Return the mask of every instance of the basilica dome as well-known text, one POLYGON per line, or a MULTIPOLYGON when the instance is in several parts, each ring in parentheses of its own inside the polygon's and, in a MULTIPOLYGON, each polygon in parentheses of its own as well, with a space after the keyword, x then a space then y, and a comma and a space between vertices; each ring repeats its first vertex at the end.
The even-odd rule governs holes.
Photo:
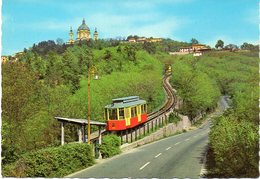
POLYGON ((85 20, 84 18, 82 22, 82 23, 78 28, 78 30, 86 30, 90 31, 89 27, 86 25, 85 20))

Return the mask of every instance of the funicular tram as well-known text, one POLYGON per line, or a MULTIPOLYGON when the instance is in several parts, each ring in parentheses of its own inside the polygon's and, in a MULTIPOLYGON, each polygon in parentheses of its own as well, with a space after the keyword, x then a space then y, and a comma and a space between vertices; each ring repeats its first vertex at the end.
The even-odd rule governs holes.
POLYGON ((172 73, 172 68, 171 64, 165 64, 164 71, 165 69, 165 74, 168 75, 172 73))
POLYGON ((105 118, 107 122, 107 130, 110 131, 120 131, 129 129, 139 125, 147 121, 147 104, 145 100, 140 100, 138 96, 128 96, 130 97, 117 98, 112 100, 112 103, 106 106, 105 107, 105 118))

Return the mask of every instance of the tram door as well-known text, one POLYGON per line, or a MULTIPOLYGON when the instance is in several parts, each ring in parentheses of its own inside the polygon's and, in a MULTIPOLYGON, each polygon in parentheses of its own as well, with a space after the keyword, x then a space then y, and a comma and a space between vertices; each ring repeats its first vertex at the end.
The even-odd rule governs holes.
POLYGON ((137 110, 138 122, 141 122, 141 105, 139 105, 138 107, 137 105, 137 110))
POLYGON ((130 120, 131 108, 124 108, 125 112, 125 116, 126 126, 130 126, 131 123, 130 120))

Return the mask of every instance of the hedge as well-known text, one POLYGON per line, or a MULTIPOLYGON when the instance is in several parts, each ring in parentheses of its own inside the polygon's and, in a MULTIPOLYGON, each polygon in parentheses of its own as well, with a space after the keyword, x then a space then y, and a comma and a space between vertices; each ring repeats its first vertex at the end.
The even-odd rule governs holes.
POLYGON ((3 176, 7 177, 62 177, 69 174, 79 170, 90 166, 94 164, 94 159, 92 147, 89 145, 76 143, 78 144, 68 144, 63 146, 57 147, 52 147, 43 149, 33 152, 22 155, 20 159, 14 163, 4 166, 3 176))
POLYGON ((117 136, 112 134, 113 135, 107 135, 102 138, 102 143, 100 147, 100 151, 102 156, 102 158, 108 158, 110 157, 118 154, 121 153, 120 146, 121 144, 120 137, 117 136))

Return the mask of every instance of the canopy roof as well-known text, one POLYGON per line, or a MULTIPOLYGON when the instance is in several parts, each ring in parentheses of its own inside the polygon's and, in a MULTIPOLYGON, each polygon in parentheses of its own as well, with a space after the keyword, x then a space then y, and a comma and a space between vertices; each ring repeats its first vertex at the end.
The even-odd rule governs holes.
POLYGON ((109 109, 122 108, 128 107, 144 104, 146 104, 146 101, 145 100, 141 100, 140 101, 139 96, 128 96, 130 97, 117 98, 112 100, 112 104, 110 104, 104 107, 109 109))
MULTIPOLYGON (((87 125, 88 124, 88 120, 84 119, 79 119, 67 118, 59 117, 55 117, 55 119, 59 120, 57 121, 62 121, 72 123, 87 125)), ((106 123, 96 121, 90 120, 90 125, 105 126, 106 126, 106 123)))

